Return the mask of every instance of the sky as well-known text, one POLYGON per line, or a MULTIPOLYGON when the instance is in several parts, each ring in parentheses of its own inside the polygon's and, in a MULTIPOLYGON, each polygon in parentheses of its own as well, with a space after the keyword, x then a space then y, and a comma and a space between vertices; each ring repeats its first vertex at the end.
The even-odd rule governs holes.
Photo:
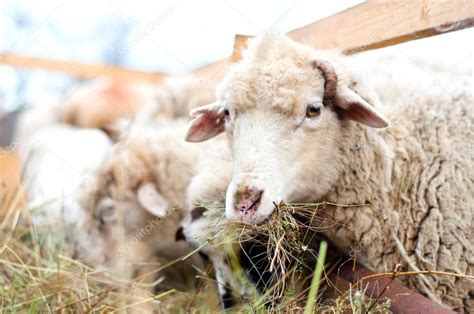
MULTIPOLYGON (((40 1, 14 0, 2 0, 0 4, 0 51, 54 59, 118 65, 145 71, 154 71, 172 74, 180 74, 231 55, 235 34, 257 35, 267 33, 277 33, 282 34, 353 6, 363 1, 343 0, 336 1, 286 0, 261 1, 249 0, 205 0, 197 1, 189 0, 175 1, 167 0, 155 1, 133 0, 102 1, 44 0, 40 1)), ((24 105, 33 105, 43 98, 52 97, 78 83, 76 79, 62 74, 40 71, 22 70, 0 65, 0 107, 8 111, 24 105)), ((454 48, 467 40, 456 38, 454 48)))

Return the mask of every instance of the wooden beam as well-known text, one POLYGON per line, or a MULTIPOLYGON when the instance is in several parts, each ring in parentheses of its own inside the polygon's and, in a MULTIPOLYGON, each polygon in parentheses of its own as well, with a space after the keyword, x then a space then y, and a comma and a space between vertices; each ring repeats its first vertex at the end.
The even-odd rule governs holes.
POLYGON ((231 56, 227 58, 222 59, 216 62, 199 68, 191 72, 191 73, 210 86, 214 86, 219 83, 224 76, 227 70, 228 64, 236 62, 241 59, 241 51, 245 48, 247 41, 251 36, 237 34, 234 39, 234 43, 233 52, 231 56))
MULTIPOLYGON (((319 49, 340 49, 349 54, 398 44, 409 41, 446 33, 474 26, 474 0, 432 1, 410 0, 385 1, 372 0, 361 4, 290 32, 288 36, 294 40, 319 49)), ((242 50, 252 36, 236 35, 236 39, 233 54, 231 59, 234 63, 240 59, 242 50)))
POLYGON ((14 152, 8 151, 4 151, 0 147, 0 189, 5 187, 10 190, 15 189, 18 185, 20 181, 20 160, 18 155, 14 152))
MULTIPOLYGON (((315 48, 325 49, 338 48, 347 53, 353 53, 397 44, 417 39, 445 33, 469 27, 474 26, 474 0, 441 0, 437 1, 405 0, 389 1, 371 0, 293 31, 288 34, 293 39, 315 48)), ((100 76, 109 77, 119 81, 140 80, 158 83, 162 81, 165 75, 158 73, 136 71, 113 66, 96 65, 77 62, 65 62, 47 59, 20 56, 6 53, 0 55, 0 63, 21 67, 43 69, 63 72, 84 78, 94 78, 100 76)), ((240 59, 240 54, 249 36, 237 35, 232 56, 197 69, 191 72, 210 86, 214 86, 224 75, 229 62, 235 62, 240 59)))
POLYGON ((248 39, 252 38, 252 36, 237 34, 234 39, 234 44, 233 53, 231 57, 231 62, 236 62, 240 60, 241 59, 241 55, 246 46, 248 39))
POLYGON ((449 32, 473 26, 474 22, 474 0, 434 1, 408 0, 387 1, 375 0, 363 3, 331 16, 290 32, 289 36, 296 41, 304 43, 315 48, 338 48, 350 53, 385 47, 413 40, 449 32))
POLYGON ((0 53, 0 64, 4 64, 22 68, 39 69, 60 72, 70 75, 82 78, 93 79, 99 77, 107 77, 119 81, 146 81, 154 83, 160 83, 165 77, 165 75, 160 73, 146 72, 132 70, 116 66, 108 65, 89 64, 80 62, 62 61, 42 58, 22 56, 10 53, 0 53))
POLYGON ((367 277, 375 275, 375 273, 361 265, 350 262, 345 262, 337 267, 337 275, 341 277, 344 282, 339 282, 339 287, 347 291, 350 289, 362 289, 363 293, 372 299, 376 299, 379 295, 390 300, 390 310, 394 313, 419 313, 442 314, 448 314, 455 313, 444 306, 437 303, 402 285, 395 280, 392 280, 390 276, 370 278, 367 277), (355 282, 363 278, 368 278, 361 283, 360 287, 354 286, 355 282), (351 283, 352 287, 348 284, 351 283))

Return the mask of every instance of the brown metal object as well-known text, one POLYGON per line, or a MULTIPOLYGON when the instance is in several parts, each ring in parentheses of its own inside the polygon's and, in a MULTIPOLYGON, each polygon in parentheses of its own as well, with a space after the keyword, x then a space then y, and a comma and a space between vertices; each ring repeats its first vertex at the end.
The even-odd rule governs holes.
MULTIPOLYGON (((363 281, 363 285, 365 289, 365 294, 375 299, 383 292, 382 298, 387 298, 391 300, 391 304, 390 309, 395 313, 426 313, 435 314, 454 313, 454 312, 441 305, 434 302, 412 290, 391 279, 391 276, 385 277, 371 278, 363 281)), ((375 273, 361 265, 347 262, 341 265, 338 271, 338 276, 349 283, 355 283, 362 278, 375 274, 375 273)))

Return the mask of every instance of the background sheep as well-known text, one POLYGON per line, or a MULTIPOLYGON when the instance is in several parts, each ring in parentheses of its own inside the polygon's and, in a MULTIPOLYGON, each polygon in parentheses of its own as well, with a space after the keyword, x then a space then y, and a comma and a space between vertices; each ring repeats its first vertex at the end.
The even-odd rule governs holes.
MULTIPOLYGON (((393 123, 387 130, 376 130, 365 126, 378 128, 387 126, 387 119, 368 102, 377 103, 375 95, 344 71, 336 54, 313 50, 284 38, 276 39, 264 37, 253 41, 240 63, 232 67, 218 90, 218 102, 193 110, 194 118, 187 137, 191 142, 206 140, 226 130, 233 150, 234 175, 227 191, 226 212, 228 217, 258 224, 273 212, 273 202, 310 202, 326 200, 340 204, 368 204, 357 208, 334 207, 326 209, 324 216, 342 223, 334 229, 324 232, 336 245, 347 252, 356 250, 358 260, 378 271, 391 270, 398 262, 406 269, 433 269, 473 275, 474 270, 473 255, 473 183, 472 128, 474 117, 471 95, 461 87, 446 93, 441 89, 432 94, 422 90, 410 95, 402 105, 380 107, 393 123)), ((472 311, 472 282, 451 277, 412 277, 401 279, 430 297, 459 311, 472 311)))
POLYGON ((233 242, 226 228, 227 222, 224 211, 225 197, 225 191, 232 175, 232 164, 230 152, 226 141, 213 141, 213 146, 208 148, 206 155, 198 164, 198 173, 193 177, 187 190, 187 205, 189 209, 182 222, 182 230, 177 233, 177 237, 187 241, 192 249, 199 249, 200 254, 211 261, 214 268, 221 304, 224 309, 229 308, 235 305, 237 294, 242 292, 243 288, 230 267, 226 251, 225 244, 233 242))
MULTIPOLYGON (((65 231, 71 224, 75 224, 83 218, 83 211, 80 205, 80 190, 88 187, 93 174, 104 160, 112 145, 108 137, 102 131, 90 129, 79 129, 70 126, 58 124, 44 127, 23 138, 17 138, 19 149, 19 154, 22 160, 23 179, 33 222, 38 227, 42 227, 46 230, 50 230, 53 225, 56 234, 66 222, 65 231)), ((55 237, 59 242, 61 237, 55 237)))
MULTIPOLYGON (((189 251, 185 243, 175 241, 175 235, 187 210, 185 193, 191 179, 195 174, 199 160, 205 156, 208 144, 199 146, 184 142, 185 123, 173 121, 167 123, 163 121, 159 126, 143 125, 135 125, 115 146, 101 169, 97 174, 93 193, 85 198, 84 207, 90 209, 87 221, 79 228, 78 257, 94 265, 116 268, 125 279, 148 274, 147 283, 154 282, 155 269, 159 266, 157 262, 165 263, 184 256, 189 251)), ((173 281, 168 279, 167 284, 183 289, 191 283, 188 276, 193 271, 189 263, 197 262, 191 258, 182 266, 181 275, 169 269, 168 276, 175 276, 173 281)))
POLYGON ((162 119, 178 118, 187 116, 190 110, 196 107, 210 102, 214 99, 213 89, 203 84, 198 80, 190 76, 168 77, 164 82, 158 85, 143 83, 126 84, 104 80, 99 80, 76 87, 66 96, 57 113, 57 119, 62 122, 84 128, 98 128, 107 132, 115 140, 130 124, 130 120, 136 117, 139 124, 162 119))
POLYGON ((96 128, 106 130, 114 126, 117 121, 124 118, 131 118, 146 104, 154 101, 154 89, 152 85, 148 84, 123 84, 106 80, 98 80, 79 86, 77 86, 69 92, 59 110, 59 118, 62 122, 84 128, 96 128))
POLYGON ((164 82, 155 88, 154 95, 154 101, 148 103, 137 113, 137 121, 155 121, 161 118, 177 118, 188 117, 189 111, 194 108, 211 102, 214 98, 214 88, 201 83, 197 78, 190 76, 178 76, 167 78, 164 82))

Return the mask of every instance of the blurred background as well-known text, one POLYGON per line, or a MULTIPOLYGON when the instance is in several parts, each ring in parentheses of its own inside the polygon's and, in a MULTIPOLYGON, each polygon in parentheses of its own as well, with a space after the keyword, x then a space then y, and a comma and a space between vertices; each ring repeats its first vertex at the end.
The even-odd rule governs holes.
MULTIPOLYGON (((265 33, 284 33, 345 9, 362 1, 342 1, 323 3, 311 1, 289 1, 285 0, 269 1, 192 1, 188 0, 180 1, 167 0, 156 2, 142 1, 80 1, 47 0, 38 2, 23 0, 7 0, 0 3, 0 51, 23 55, 42 57, 63 61, 78 61, 90 63, 118 65, 139 70, 179 74, 231 55, 235 33, 254 35, 265 33)), ((76 78, 67 75, 44 71, 32 71, 0 65, 0 102, 2 110, 9 111, 22 106, 38 104, 56 97, 78 82, 76 78)))
MULTIPOLYGON (((18 0, 3 0, 0 5, 0 51, 64 61, 79 61, 89 63, 117 65, 144 71, 161 72, 169 74, 180 74, 225 57, 231 54, 235 34, 257 35, 264 33, 285 33, 363 2, 351 0, 322 2, 300 0, 296 1, 281 0, 271 1, 220 1, 206 0, 197 2, 188 0, 179 1, 165 0, 151 3, 143 0, 132 1, 75 1, 53 0, 36 1, 18 0)), ((32 106, 53 99, 79 82, 75 77, 52 72, 14 68, 0 64, 0 108, 4 111, 10 111, 23 106, 32 106)), ((416 59, 416 55, 424 53, 443 55, 452 59, 453 67, 472 66, 472 30, 465 30, 443 36, 442 40, 436 37, 424 40, 424 44, 416 42, 397 46, 398 50, 403 51, 408 59, 416 59)))

